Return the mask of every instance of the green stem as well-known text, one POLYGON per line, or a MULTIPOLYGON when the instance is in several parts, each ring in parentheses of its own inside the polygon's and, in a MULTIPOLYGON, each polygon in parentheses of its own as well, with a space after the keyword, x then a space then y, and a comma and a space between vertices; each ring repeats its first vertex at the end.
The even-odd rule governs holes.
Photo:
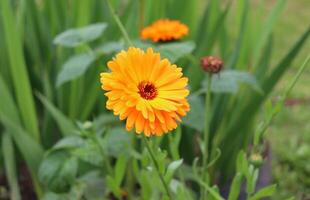
MULTIPOLYGON (((310 54, 306 59, 302 65, 299 69, 297 73, 291 81, 289 85, 287 86, 283 95, 281 95, 279 102, 276 104, 280 104, 281 107, 284 106, 286 100, 289 94, 302 74, 306 68, 308 63, 310 60, 310 54)), ((263 127, 258 131, 261 131, 257 134, 261 137, 262 137, 267 129, 270 125, 272 121, 276 116, 279 113, 277 112, 273 112, 272 114, 266 121, 263 125, 263 127)), ((257 139, 254 143, 256 146, 258 143, 257 139)))
POLYGON ((310 60, 310 55, 308 55, 306 59, 302 65, 299 69, 297 73, 294 77, 285 91, 283 97, 282 95, 281 101, 284 103, 285 100, 295 85, 299 78, 306 68, 308 63, 310 60))
POLYGON ((144 10, 145 2, 144 0, 140 0, 139 13, 139 25, 140 33, 143 29, 144 25, 144 10))
POLYGON ((129 37, 127 32, 125 28, 117 15, 110 1, 111 0, 107 0, 107 3, 110 11, 114 19, 120 30, 126 41, 129 46, 133 46, 133 44, 129 37))
MULTIPOLYGON (((205 146, 204 144, 205 151, 203 155, 203 169, 202 174, 204 181, 205 179, 205 173, 207 173, 208 168, 209 150, 209 146, 210 132, 209 134, 210 126, 211 107, 211 88, 212 80, 212 76, 211 72, 208 76, 208 82, 205 100, 205 114, 206 122, 205 120, 204 138, 205 146)), ((202 188, 202 199, 206 199, 206 197, 207 193, 202 188)))
POLYGON ((159 165, 153 153, 149 144, 149 142, 145 137, 144 135, 143 138, 143 139, 149 153, 154 165, 160 179, 163 185, 170 200, 172 200, 172 196, 169 189, 167 184, 164 179, 163 175, 161 174, 159 169, 159 165))
POLYGON ((204 135, 205 147, 205 151, 203 163, 204 168, 205 170, 207 165, 209 154, 209 136, 210 138, 209 130, 210 126, 211 102, 211 92, 212 76, 210 73, 208 79, 208 84, 206 93, 205 102, 205 117, 206 119, 205 124, 204 135))

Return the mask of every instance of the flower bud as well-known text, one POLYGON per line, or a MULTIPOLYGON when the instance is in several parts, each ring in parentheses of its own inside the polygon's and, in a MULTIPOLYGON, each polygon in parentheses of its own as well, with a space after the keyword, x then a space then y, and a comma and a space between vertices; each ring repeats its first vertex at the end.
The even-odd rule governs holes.
POLYGON ((251 163, 256 167, 260 167, 263 163, 263 158, 260 154, 254 153, 256 154, 252 154, 250 157, 250 163, 251 163))
POLYGON ((214 56, 208 56, 201 58, 201 66, 203 69, 205 71, 209 73, 216 73, 220 72, 223 67, 223 63, 224 64, 222 60, 221 59, 214 56))
POLYGON ((85 122, 84 122, 82 126, 83 126, 83 129, 87 130, 92 128, 93 125, 91 121, 87 121, 85 122))

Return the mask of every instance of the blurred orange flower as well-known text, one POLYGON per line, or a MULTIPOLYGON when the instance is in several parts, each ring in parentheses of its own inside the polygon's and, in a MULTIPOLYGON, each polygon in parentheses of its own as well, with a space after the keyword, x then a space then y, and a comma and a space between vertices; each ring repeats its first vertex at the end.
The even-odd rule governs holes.
POLYGON ((145 28, 141 31, 141 38, 144 39, 150 39, 155 42, 164 41, 168 41, 181 39, 184 36, 188 34, 188 27, 180 22, 176 20, 162 19, 155 22, 151 25, 145 28))
POLYGON ((126 51, 122 51, 117 54, 115 58, 107 63, 108 67, 111 71, 107 73, 100 73, 100 79, 103 90, 107 91, 105 94, 108 98, 106 105, 107 109, 113 110, 115 115, 119 115, 120 120, 127 119, 126 124, 126 128, 128 131, 135 127, 135 132, 139 134, 143 132, 147 136, 155 135, 159 136, 178 127, 176 121, 181 121, 181 117, 185 116, 190 108, 186 98, 190 94, 187 88, 188 79, 183 76, 182 69, 171 63, 166 59, 161 59, 159 53, 154 53, 152 48, 148 48, 146 52, 138 48, 131 47, 126 51))

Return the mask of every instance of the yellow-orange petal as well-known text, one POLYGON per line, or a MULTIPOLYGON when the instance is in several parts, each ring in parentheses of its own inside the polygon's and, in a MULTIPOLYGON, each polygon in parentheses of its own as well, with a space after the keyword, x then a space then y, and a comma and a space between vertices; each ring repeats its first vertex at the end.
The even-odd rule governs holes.
POLYGON ((146 52, 137 48, 130 47, 127 51, 122 51, 112 60, 108 62, 108 66, 111 71, 107 73, 100 73, 101 88, 105 91, 105 96, 107 96, 106 108, 113 111, 114 114, 119 116, 120 120, 126 120, 126 130, 130 131, 134 128, 137 134, 143 133, 147 136, 155 135, 159 136, 178 127, 177 121, 181 121, 181 117, 185 116, 189 109, 189 105, 186 98, 190 92, 187 88, 188 79, 182 75, 182 69, 172 64, 166 59, 161 60, 160 55, 149 48, 146 52))

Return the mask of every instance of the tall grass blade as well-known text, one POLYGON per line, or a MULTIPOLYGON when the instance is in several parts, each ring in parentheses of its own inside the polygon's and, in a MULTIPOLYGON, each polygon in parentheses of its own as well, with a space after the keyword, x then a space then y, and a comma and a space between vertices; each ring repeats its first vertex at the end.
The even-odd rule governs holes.
POLYGON ((32 171, 35 172, 40 161, 41 156, 43 156, 43 150, 39 143, 25 131, 21 128, 19 119, 18 117, 17 108, 9 91, 3 80, 0 75, 0 86, 1 92, 0 105, 6 105, 4 106, 0 106, 0 120, 3 124, 7 131, 11 135, 25 159, 25 160, 32 171))
POLYGON ((275 7, 274 7, 269 16, 266 23, 263 26, 262 31, 259 38, 256 41, 256 45, 254 46, 253 57, 253 65, 255 68, 257 64, 263 47, 268 38, 268 37, 271 33, 273 27, 277 20, 279 19, 280 15, 284 8, 286 3, 286 0, 278 0, 275 7))
POLYGON ((40 144, 32 138, 30 134, 23 130, 20 126, 15 123, 11 121, 2 113, 0 113, 0 121, 14 140, 25 161, 30 172, 35 189, 37 195, 40 197, 42 193, 42 189, 38 183, 37 175, 37 171, 43 157, 44 151, 40 144))
POLYGON ((11 136, 6 132, 5 131, 2 135, 2 151, 4 158, 4 160, 6 175, 9 185, 10 189, 10 196, 12 200, 21 200, 20 189, 18 183, 16 167, 13 142, 12 141, 11 136))
POLYGON ((228 69, 232 68, 236 68, 236 64, 238 61, 244 40, 246 32, 247 24, 247 19, 249 11, 249 0, 243 0, 242 2, 243 6, 239 6, 244 8, 242 10, 241 20, 240 25, 238 38, 234 47, 233 53, 232 53, 226 66, 228 69))
POLYGON ((23 123, 28 131, 36 141, 40 141, 40 138, 36 116, 36 113, 31 88, 23 54, 23 50, 21 41, 16 26, 12 9, 10 6, 10 0, 0 0, 0 7, 2 15, 1 19, 4 27, 5 39, 6 44, 8 52, 10 63, 11 75, 13 79, 15 93, 17 98, 17 101, 23 123))
POLYGON ((264 80, 263 88, 265 92, 267 94, 271 92, 271 91, 287 69, 291 66, 291 64, 294 59, 298 54, 304 44, 306 44, 306 42, 310 34, 310 25, 307 30, 302 36, 299 40, 294 46, 291 50, 281 61, 275 68, 272 72, 270 76, 266 78, 265 82, 264 80))
POLYGON ((72 134, 75 128, 73 122, 71 121, 58 109, 45 97, 39 93, 36 94, 42 103, 45 107, 51 114, 57 123, 61 131, 64 136, 72 134))
POLYGON ((262 81, 267 74, 271 59, 273 48, 273 36, 270 36, 266 45, 266 46, 263 51, 262 58, 258 65, 254 65, 255 69, 256 69, 254 73, 255 73, 255 75, 258 80, 258 81, 262 81))
POLYGON ((0 113, 2 113, 7 116, 10 120, 18 124, 20 124, 20 120, 18 112, 18 109, 10 92, 9 89, 4 81, 0 73, 0 89, 1 93, 0 104, 0 113))
POLYGON ((198 24, 197 21, 199 21, 199 16, 200 12, 199 11, 199 7, 202 3, 198 1, 200 0, 190 0, 192 1, 184 0, 175 0, 173 1, 169 1, 171 2, 168 7, 169 12, 167 14, 169 18, 174 19, 178 19, 189 27, 189 35, 193 37, 196 33, 196 29, 198 24), (179 11, 182 10, 182 12, 179 11), (187 17, 190 16, 192 17, 187 17))

